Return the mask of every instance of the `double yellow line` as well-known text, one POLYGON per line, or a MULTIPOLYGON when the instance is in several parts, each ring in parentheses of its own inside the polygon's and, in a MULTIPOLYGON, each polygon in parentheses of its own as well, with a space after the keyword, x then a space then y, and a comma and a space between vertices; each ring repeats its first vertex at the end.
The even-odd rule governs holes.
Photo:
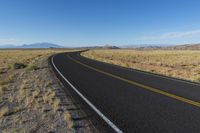
POLYGON ((73 61, 83 66, 98 72, 106 75, 120 80, 128 83, 139 87, 140 88, 142 88, 156 93, 161 94, 168 97, 184 102, 189 104, 192 105, 199 107, 200 107, 200 103, 196 101, 191 100, 180 96, 178 96, 174 94, 169 93, 155 88, 153 88, 149 86, 147 86, 137 82, 124 78, 118 76, 107 72, 101 70, 96 68, 80 62, 80 61, 74 59, 68 55, 67 54, 68 58, 69 58, 73 61))

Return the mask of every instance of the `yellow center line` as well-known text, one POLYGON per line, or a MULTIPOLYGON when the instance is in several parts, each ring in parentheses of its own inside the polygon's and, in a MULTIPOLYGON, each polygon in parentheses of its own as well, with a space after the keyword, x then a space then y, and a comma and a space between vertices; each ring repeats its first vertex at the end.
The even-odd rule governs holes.
POLYGON ((168 97, 181 101, 195 106, 200 107, 200 103, 196 101, 191 100, 180 96, 178 96, 174 94, 169 93, 158 89, 153 88, 149 86, 144 85, 140 83, 130 80, 129 80, 125 78, 120 77, 116 75, 106 72, 96 68, 80 62, 81 61, 78 61, 74 59, 68 55, 67 55, 71 60, 81 65, 93 70, 106 75, 120 80, 128 83, 139 87, 145 89, 156 93, 161 94, 168 97))

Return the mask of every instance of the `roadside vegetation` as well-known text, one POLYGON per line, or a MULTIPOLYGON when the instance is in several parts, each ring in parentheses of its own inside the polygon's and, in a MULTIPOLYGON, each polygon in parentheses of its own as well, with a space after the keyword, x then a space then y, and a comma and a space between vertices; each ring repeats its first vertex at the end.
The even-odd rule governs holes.
POLYGON ((64 52, 64 50, 55 50, 51 49, 41 50, 25 50, 27 49, 21 50, 2 50, 4 49, 0 50, 0 65, 1 63, 0 69, 1 71, 5 70, 6 71, 10 69, 17 69, 24 68, 30 64, 30 63, 34 63, 33 64, 38 61, 41 57, 49 55, 55 53, 60 52, 64 52))
POLYGON ((184 79, 197 82, 200 82, 200 51, 196 50, 123 50, 119 49, 121 50, 92 50, 82 53, 83 56, 97 60, 113 64, 119 65, 124 67, 142 70, 150 72, 178 78, 184 79))
POLYGON ((0 50, 0 114, 0 132, 6 133, 15 132, 42 132, 73 132, 73 122, 70 114, 65 106, 61 106, 63 102, 69 102, 65 96, 64 92, 60 92, 62 89, 58 85, 58 84, 51 74, 48 64, 47 60, 50 55, 55 53, 67 51, 65 50, 55 50, 47 49, 45 50, 0 50), (57 94, 62 93, 62 98, 57 94))

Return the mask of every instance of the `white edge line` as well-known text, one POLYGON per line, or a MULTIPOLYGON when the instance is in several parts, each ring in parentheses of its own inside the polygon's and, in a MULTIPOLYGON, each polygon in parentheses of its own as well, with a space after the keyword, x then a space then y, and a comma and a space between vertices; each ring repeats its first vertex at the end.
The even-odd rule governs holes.
POLYGON ((54 57, 53 55, 51 59, 53 66, 60 75, 72 88, 88 105, 103 119, 109 126, 113 128, 115 132, 119 133, 123 133, 118 127, 107 118, 104 114, 99 111, 101 110, 99 110, 85 97, 69 82, 70 81, 66 79, 64 75, 63 77, 63 75, 58 69, 55 65, 53 61, 54 57))
POLYGON ((139 73, 143 73, 144 74, 158 77, 166 79, 175 81, 185 83, 196 86, 200 86, 200 84, 195 82, 191 82, 183 79, 181 79, 174 77, 168 77, 164 75, 160 75, 155 73, 153 73, 146 71, 141 70, 132 68, 128 68, 121 66, 120 66, 116 64, 112 64, 110 63, 97 60, 82 56, 81 54, 80 56, 85 58, 88 59, 102 63, 112 65, 119 68, 130 71, 134 71, 139 73))

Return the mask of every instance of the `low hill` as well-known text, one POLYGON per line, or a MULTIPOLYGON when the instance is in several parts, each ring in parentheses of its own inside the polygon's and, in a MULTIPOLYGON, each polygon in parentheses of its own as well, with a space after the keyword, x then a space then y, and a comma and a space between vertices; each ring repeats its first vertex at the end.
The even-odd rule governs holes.
POLYGON ((17 48, 22 49, 20 48, 24 49, 22 48, 29 48, 27 49, 32 48, 63 48, 65 47, 56 44, 44 42, 42 43, 38 43, 28 44, 24 44, 19 46, 13 45, 1 45, 0 48, 8 48, 12 49, 13 48, 17 48))
POLYGON ((119 47, 112 45, 105 45, 103 46, 92 46, 84 47, 80 47, 78 48, 89 49, 121 49, 119 47))
POLYGON ((175 45, 176 44, 172 45, 173 44, 169 45, 171 44, 166 45, 168 44, 156 45, 152 45, 154 44, 150 45, 150 43, 148 46, 147 44, 141 45, 132 45, 124 46, 121 48, 130 49, 143 49, 141 50, 145 49, 149 49, 153 50, 156 49, 154 50, 161 49, 176 50, 200 50, 200 43, 196 43, 198 44, 191 44, 175 45))
POLYGON ((173 46, 175 47, 170 47, 171 49, 184 50, 200 50, 200 43, 196 44, 188 44, 173 46))

